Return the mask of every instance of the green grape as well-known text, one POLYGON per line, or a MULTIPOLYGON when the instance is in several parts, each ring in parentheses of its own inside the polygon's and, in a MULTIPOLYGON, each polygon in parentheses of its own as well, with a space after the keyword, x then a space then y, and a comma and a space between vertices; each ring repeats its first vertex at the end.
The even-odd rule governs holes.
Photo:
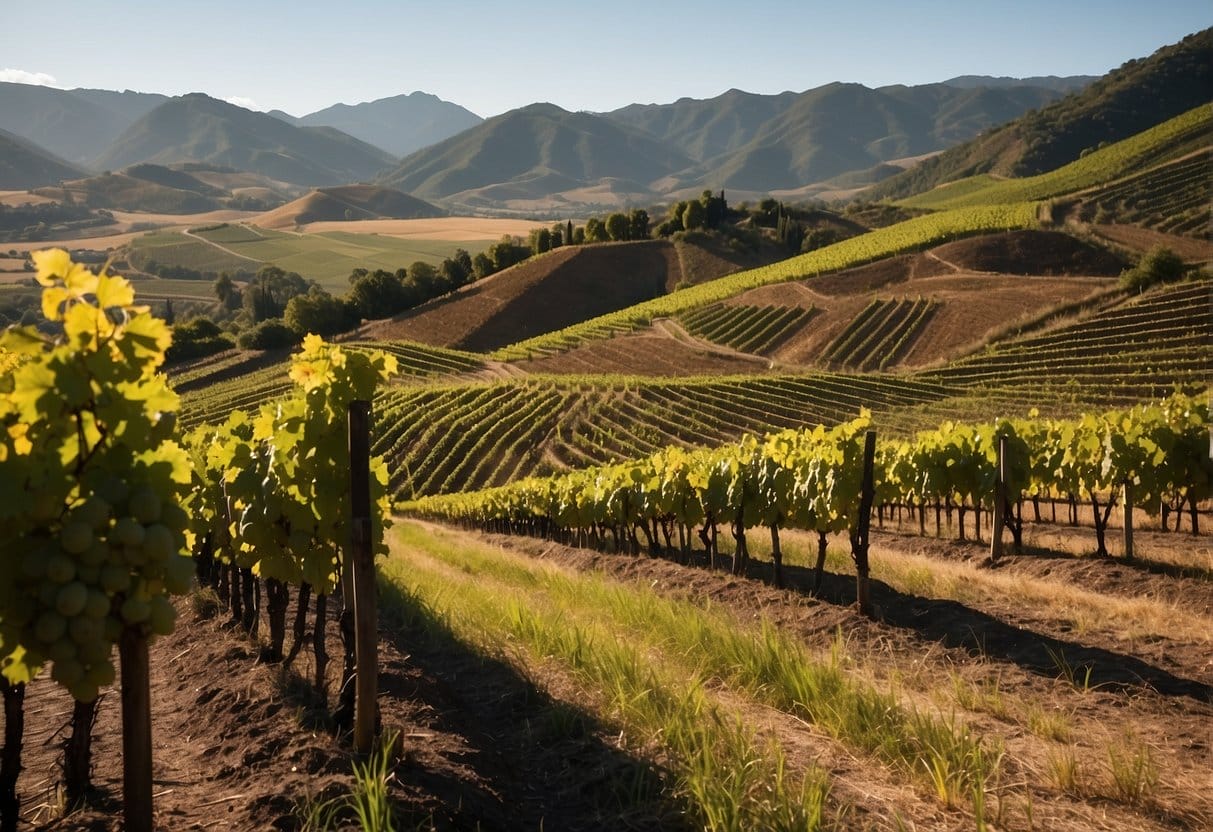
POLYGON ((131 514, 138 522, 146 526, 159 520, 161 513, 161 500, 150 488, 142 487, 133 491, 129 498, 128 507, 131 514))
POLYGON ((79 506, 73 510, 72 517, 87 523, 94 531, 103 530, 108 524, 110 519, 111 505, 102 497, 95 494, 87 499, 79 506))
POLYGON ((84 615, 92 618, 100 619, 105 617, 110 612, 111 606, 111 600, 105 593, 94 588, 89 590, 88 597, 84 610, 84 615))
POLYGON ((60 586, 50 581, 46 581, 37 586, 37 598, 40 605, 47 608, 52 608, 56 605, 60 586))
POLYGON ((97 565, 92 565, 88 566, 82 565, 77 568, 77 573, 76 577, 81 581, 89 585, 95 585, 99 580, 101 566, 97 565))
POLYGON ((76 681, 74 684, 67 685, 68 690, 73 699, 86 704, 94 701, 99 696, 99 686, 91 683, 84 679, 76 681))
POLYGON ((17 627, 22 627, 28 624, 36 612, 36 605, 33 599, 26 596, 19 596, 11 599, 7 612, 7 619, 4 623, 12 624, 17 627))
POLYGON ((177 552, 176 541, 172 531, 164 525, 154 524, 146 527, 143 546, 149 563, 158 563, 166 560, 177 552))
POLYGON ((21 556, 21 572, 24 577, 32 579, 39 579, 46 575, 48 559, 46 553, 40 550, 32 550, 21 556))
POLYGON ((66 660, 54 662, 51 675, 53 679, 68 688, 82 680, 84 676, 84 667, 78 659, 72 658, 66 660))
POLYGON ((64 525, 60 532, 59 538, 62 549, 69 554, 78 555, 89 549, 93 542, 93 533, 91 525, 80 520, 72 520, 64 525))
POLYGON ((192 585, 195 569, 193 559, 185 556, 169 557, 165 564, 164 573, 164 585, 171 594, 183 594, 189 591, 192 585))
POLYGON ((79 658, 87 664, 94 667, 100 663, 107 663, 112 652, 112 642, 105 637, 105 625, 103 621, 99 629, 100 635, 97 639, 80 643, 78 649, 79 658))
POLYGON ((62 509, 62 503, 54 493, 47 491, 40 491, 35 496, 32 511, 33 519, 40 523, 48 523, 58 517, 62 509))
POLYGON ((110 556, 110 545, 104 540, 98 539, 94 539, 92 545, 78 556, 78 562, 83 565, 88 566, 99 566, 107 562, 110 556))
POLYGON ((107 593, 114 594, 125 591, 130 587, 131 575, 128 568, 119 564, 112 563, 103 566, 100 578, 100 585, 107 593))
POLYGON ((97 489, 97 493, 111 505, 111 511, 127 501, 130 489, 126 482, 119 476, 111 475, 106 478, 97 489))
POLYGON ((124 546, 141 546, 143 542, 145 533, 143 525, 132 516, 124 516, 117 520, 111 532, 111 539, 124 546))
POLYGON ((88 598, 88 590, 84 583, 77 581, 62 586, 58 592, 56 603, 56 609, 62 615, 69 618, 79 615, 84 609, 88 598))
POLYGON ((154 595, 150 602, 150 616, 149 620, 151 631, 158 635, 168 635, 173 631, 176 614, 176 610, 168 599, 162 595, 154 595))
POLYGON ((111 684, 115 681, 116 675, 115 670, 111 662, 107 659, 96 662, 91 662, 85 674, 85 680, 90 683, 98 687, 104 687, 111 684))
POLYGON ((145 565, 148 561, 147 551, 141 543, 136 545, 126 545, 122 546, 122 560, 129 565, 137 567, 145 565))
POLYGON ((151 606, 149 601, 136 597, 132 596, 125 599, 120 609, 120 614, 123 620, 128 624, 137 624, 142 623, 147 620, 151 612, 151 606))
POLYGON ((48 658, 52 661, 57 662, 70 660, 77 658, 77 649, 75 643, 66 637, 58 640, 51 645, 47 652, 48 658))
POLYGON ((190 515, 185 509, 174 503, 164 503, 162 506, 159 522, 176 532, 182 532, 188 528, 190 524, 190 515))
POLYGON ((49 559, 46 566, 46 575, 49 580, 58 583, 66 583, 70 581, 75 577, 76 569, 72 560, 68 557, 62 554, 55 554, 49 559))
POLYGON ((73 642, 78 645, 85 645, 100 642, 103 637, 103 624, 100 619, 82 616, 71 619, 68 625, 68 632, 73 642))
POLYGON ((35 625, 34 634, 38 641, 46 645, 50 645, 64 637, 67 627, 67 623, 64 617, 55 612, 48 610, 40 614, 35 625))

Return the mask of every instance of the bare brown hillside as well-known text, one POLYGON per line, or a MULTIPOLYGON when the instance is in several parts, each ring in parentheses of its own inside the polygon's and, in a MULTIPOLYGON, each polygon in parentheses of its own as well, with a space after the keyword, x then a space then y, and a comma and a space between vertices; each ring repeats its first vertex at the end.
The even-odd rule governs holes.
POLYGON ((440 216, 443 212, 428 203, 396 190, 370 185, 349 185, 314 190, 302 197, 264 214, 258 220, 258 224, 268 228, 289 228, 312 222, 377 219, 381 218, 405 219, 440 216))
POLYGON ((681 279, 679 260, 673 245, 665 240, 558 248, 388 320, 366 325, 363 335, 376 339, 405 339, 472 350, 489 350, 560 328, 662 295, 674 276, 673 283, 681 279))

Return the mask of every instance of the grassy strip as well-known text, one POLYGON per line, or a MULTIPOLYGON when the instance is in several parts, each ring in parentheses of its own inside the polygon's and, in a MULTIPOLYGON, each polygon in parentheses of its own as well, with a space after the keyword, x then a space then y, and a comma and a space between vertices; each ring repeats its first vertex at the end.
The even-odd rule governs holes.
MULTIPOLYGON (((400 587, 422 601, 420 609, 461 638, 490 651, 509 641, 522 646, 532 661, 556 658, 586 690, 599 691, 614 722, 642 743, 658 738, 672 758, 676 794, 685 802, 697 825, 714 830, 815 830, 823 827, 829 787, 825 773, 813 768, 798 783, 791 777, 782 750, 774 741, 761 747, 749 730, 705 694, 701 676, 672 673, 653 665, 645 651, 601 625, 571 625, 563 611, 554 605, 540 607, 533 598, 523 602, 465 578, 461 573, 444 574, 412 559, 395 558, 384 565, 385 603, 392 609, 392 587, 400 587)), ((426 545, 413 533, 413 545, 426 545)))
MULTIPOLYGON (((871 578, 882 581, 903 594, 953 600, 978 607, 991 601, 1012 602, 1020 608, 1040 610, 1043 614, 1072 626, 1077 633, 1098 630, 1124 634, 1126 639, 1181 639, 1196 644, 1213 644, 1213 622, 1210 617, 1194 612, 1190 608, 1159 597, 1122 597, 1103 594, 1074 584, 979 568, 970 563, 946 561, 934 556, 908 554, 881 546, 877 540, 873 549, 871 578)), ((794 530, 781 531, 781 547, 785 564, 807 567, 815 563, 817 536, 794 530)), ((825 568, 845 575, 854 569, 848 552, 831 547, 825 568)), ((759 533, 748 538, 751 557, 769 559, 769 545, 759 533)))
POLYGON ((625 585, 597 576, 570 575, 562 571, 542 567, 491 547, 452 546, 407 525, 400 533, 402 541, 478 579, 492 578, 512 589, 538 590, 576 616, 604 619, 615 633, 622 629, 665 654, 665 660, 693 666, 742 689, 755 698, 782 711, 805 718, 849 746, 872 753, 914 777, 926 779, 944 804, 954 805, 964 796, 981 792, 997 772, 1001 748, 987 748, 962 725, 901 706, 894 696, 858 681, 843 670, 846 658, 840 640, 825 660, 813 660, 802 647, 765 620, 757 629, 739 626, 733 616, 703 609, 693 604, 667 599, 648 589, 625 585))

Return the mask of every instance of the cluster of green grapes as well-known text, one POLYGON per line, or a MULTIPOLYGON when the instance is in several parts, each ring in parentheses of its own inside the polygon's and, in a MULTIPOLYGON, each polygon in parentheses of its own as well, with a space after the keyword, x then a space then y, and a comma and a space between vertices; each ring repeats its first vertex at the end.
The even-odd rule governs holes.
POLYGON ((107 476, 90 495, 63 511, 64 501, 50 493, 36 497, 34 519, 40 525, 33 535, 15 543, 27 549, 21 555, 11 625, 18 628, 28 663, 53 662, 51 677, 68 689, 76 701, 91 702, 100 689, 114 682, 113 647, 125 627, 142 627, 147 635, 171 634, 176 614, 167 594, 180 594, 189 590, 194 568, 192 558, 183 553, 189 516, 181 506, 165 500, 147 484, 128 485, 129 478, 107 476))

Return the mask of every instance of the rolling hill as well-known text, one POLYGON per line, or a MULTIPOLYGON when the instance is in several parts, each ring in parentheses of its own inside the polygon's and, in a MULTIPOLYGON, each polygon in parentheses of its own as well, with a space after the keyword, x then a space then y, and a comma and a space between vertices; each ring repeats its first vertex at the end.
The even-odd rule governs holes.
POLYGON ((1078 92, 943 153, 898 176, 887 179, 864 195, 874 199, 906 197, 954 180, 981 173, 1009 176, 1028 176, 1052 170, 1079 158, 1085 151, 1127 138, 1208 102, 1213 84, 1213 29, 1207 29, 1161 49, 1148 58, 1130 61, 1078 92))
POLYGON ((188 214, 224 208, 262 210, 282 203, 296 192, 291 186, 251 174, 199 164, 181 164, 170 166, 141 162, 118 172, 78 178, 63 182, 60 187, 43 187, 38 191, 41 195, 62 200, 66 194, 77 203, 114 210, 174 214, 188 214))
POLYGON ((831 84, 801 93, 758 95, 734 89, 709 100, 682 99, 669 105, 633 105, 605 114, 570 113, 548 104, 534 104, 498 117, 406 158, 383 181, 419 196, 473 209, 551 209, 570 204, 614 207, 722 187, 748 194, 793 189, 904 157, 937 151, 1061 96, 1056 90, 1028 85, 971 88, 941 84, 873 90, 857 84, 831 84))
POLYGON ((513 197, 537 197, 615 178, 644 185, 690 165, 691 159, 672 146, 605 117, 586 113, 572 113, 550 104, 533 104, 488 120, 478 126, 405 158, 396 168, 383 175, 381 182, 425 199, 458 199, 460 194, 494 185, 513 185, 513 197))
POLYGON ((791 189, 898 158, 940 150, 1059 97, 1060 92, 1026 83, 993 87, 938 84, 871 89, 858 84, 832 83, 800 93, 759 95, 733 90, 709 100, 682 99, 669 105, 632 105, 607 114, 610 118, 646 131, 683 149, 701 164, 680 173, 666 188, 701 189, 707 187, 760 192, 791 189))
POLYGON ((272 114, 297 126, 326 126, 335 128, 399 157, 403 157, 477 125, 484 120, 465 108, 427 93, 419 91, 353 105, 340 103, 298 118, 276 110, 272 114))
POLYGON ((259 225, 269 228, 285 228, 312 222, 375 219, 408 219, 443 216, 446 212, 428 203, 392 189, 369 185, 350 185, 317 189, 306 195, 261 216, 258 220, 259 225))
POLYGON ((170 99, 138 119, 95 160, 94 167, 114 170, 145 161, 164 165, 186 162, 202 162, 233 167, 297 185, 310 186, 338 185, 367 179, 395 162, 394 156, 330 127, 295 127, 273 116, 250 111, 198 93, 170 99))
POLYGON ((74 179, 85 175, 82 170, 25 139, 0 129, 0 189, 18 190, 45 186, 67 179, 74 179))
POLYGON ((136 120, 168 99, 162 95, 128 91, 122 92, 88 89, 61 90, 43 86, 0 82, 0 127, 78 166, 86 166, 136 120))

